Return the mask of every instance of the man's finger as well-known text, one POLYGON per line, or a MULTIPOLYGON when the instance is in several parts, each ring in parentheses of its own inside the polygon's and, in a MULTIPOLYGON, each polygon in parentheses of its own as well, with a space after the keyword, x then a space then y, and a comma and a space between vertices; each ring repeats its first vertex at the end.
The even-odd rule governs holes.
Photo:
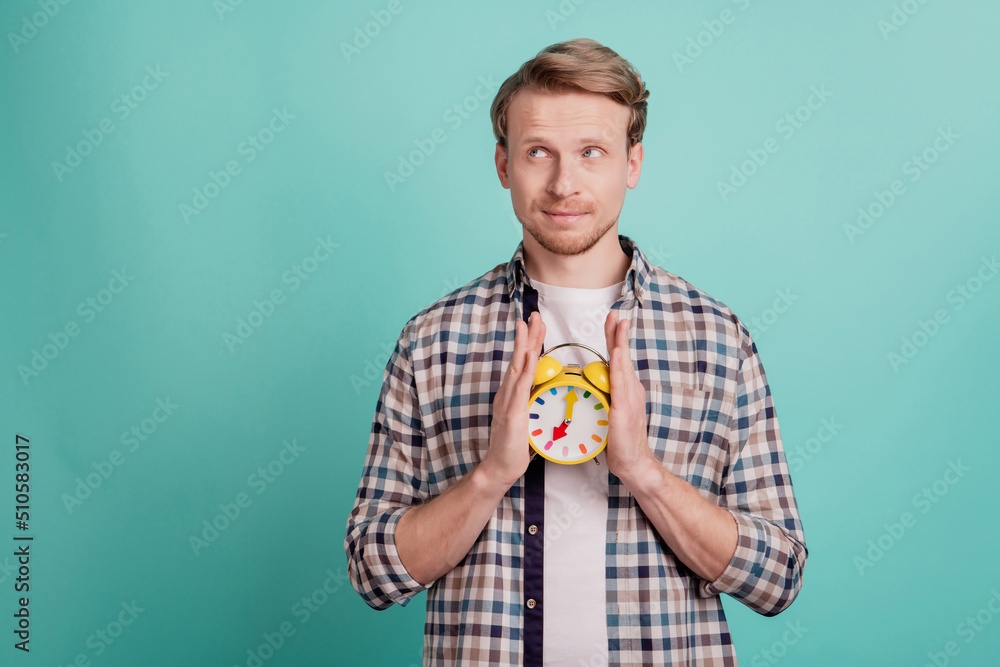
POLYGON ((525 340, 527 337, 527 329, 523 322, 519 321, 515 324, 515 343, 514 350, 509 367, 509 372, 515 374, 520 373, 523 367, 524 351, 526 344, 525 340))
POLYGON ((526 359, 525 366, 521 375, 517 378, 516 391, 519 396, 524 398, 525 404, 530 394, 530 390, 534 383, 534 377, 539 358, 539 346, 544 335, 544 324, 539 322, 537 327, 532 331, 532 335, 528 337, 529 344, 526 353, 526 359))
POLYGON ((621 360, 621 350, 617 348, 612 348, 610 355, 610 389, 613 400, 619 396, 623 401, 625 397, 622 391, 621 360))
POLYGON ((515 322, 515 349, 508 366, 502 378, 500 387, 494 397, 494 413, 505 410, 509 403, 509 396, 512 390, 512 386, 520 373, 517 362, 523 356, 519 353, 521 347, 524 345, 523 340, 526 334, 526 328, 522 321, 515 322))
POLYGON ((540 318, 536 310, 529 316, 530 320, 525 331, 524 344, 522 351, 524 361, 520 367, 521 373, 526 373, 530 360, 537 357, 537 334, 540 323, 540 318))
POLYGON ((546 328, 544 322, 540 321, 537 336, 533 344, 534 356, 537 358, 542 350, 544 343, 546 328))
POLYGON ((629 320, 624 320, 617 325, 618 341, 618 347, 622 348, 623 352, 623 369, 632 370, 632 362, 628 338, 629 320))
POLYGON ((540 347, 544 330, 544 324, 541 320, 540 314, 537 311, 531 314, 531 322, 528 327, 525 338, 526 344, 525 354, 526 364, 528 360, 533 359, 537 360, 540 351, 540 347))
POLYGON ((610 356, 612 350, 615 346, 615 331, 618 319, 618 315, 617 311, 611 310, 606 319, 604 327, 607 348, 610 356))

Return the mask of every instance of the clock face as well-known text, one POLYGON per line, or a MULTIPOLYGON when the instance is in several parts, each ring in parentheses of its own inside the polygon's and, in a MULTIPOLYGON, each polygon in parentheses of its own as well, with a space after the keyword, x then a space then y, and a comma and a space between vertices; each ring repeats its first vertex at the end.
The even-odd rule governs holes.
POLYGON ((589 460, 596 456, 605 446, 608 432, 608 414, 598 395, 579 387, 569 386, 559 386, 548 389, 536 398, 529 407, 529 425, 530 441, 537 452, 547 459, 562 463, 576 464, 589 460))

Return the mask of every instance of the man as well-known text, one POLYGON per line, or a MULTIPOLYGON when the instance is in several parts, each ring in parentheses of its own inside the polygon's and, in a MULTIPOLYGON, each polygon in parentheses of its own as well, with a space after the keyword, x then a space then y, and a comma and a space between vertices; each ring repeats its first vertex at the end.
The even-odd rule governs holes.
MULTIPOLYGON (((345 541, 351 584, 372 608, 385 609, 428 589, 424 665, 736 665, 720 594, 725 593, 765 616, 779 613, 797 597, 808 555, 766 377, 748 328, 723 303, 647 260, 634 241, 616 230, 626 190, 639 182, 648 91, 632 65, 595 41, 580 39, 550 46, 503 83, 492 106, 498 175, 526 232, 513 257, 409 319, 389 360, 371 431, 368 453, 345 541), (529 397, 539 352, 562 342, 583 343, 610 358, 611 405, 606 449, 589 462, 567 466, 534 455, 527 443, 529 397)), ((579 347, 563 363, 588 363, 579 347)))

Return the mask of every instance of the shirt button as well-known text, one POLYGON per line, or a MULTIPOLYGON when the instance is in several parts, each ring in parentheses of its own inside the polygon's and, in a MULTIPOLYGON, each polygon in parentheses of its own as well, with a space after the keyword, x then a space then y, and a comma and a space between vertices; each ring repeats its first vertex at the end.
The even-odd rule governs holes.
POLYGON ((538 530, 538 529, 537 525, 533 524, 527 528, 529 535, 533 535, 537 534, 538 530))
POLYGON ((536 605, 536 603, 535 599, 529 598, 526 602, 526 606, 530 609, 534 609, 536 605))

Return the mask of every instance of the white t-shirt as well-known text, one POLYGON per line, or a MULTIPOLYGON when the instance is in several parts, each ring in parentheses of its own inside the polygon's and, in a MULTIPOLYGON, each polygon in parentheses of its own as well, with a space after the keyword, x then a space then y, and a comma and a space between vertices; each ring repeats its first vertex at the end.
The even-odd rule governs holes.
MULTIPOLYGON (((552 667, 570 667, 607 665, 606 578, 605 568, 608 477, 605 454, 603 450, 598 456, 584 463, 568 465, 545 460, 544 556, 543 561, 544 590, 543 664, 552 667)), ((538 293, 538 308, 547 329, 543 350, 568 342, 586 345, 596 350, 610 362, 603 325, 611 308, 620 297, 624 281, 609 287, 594 289, 573 288, 549 285, 531 280, 538 293)), ((564 347, 551 354, 562 363, 583 366, 599 359, 589 351, 576 347, 564 347)))

